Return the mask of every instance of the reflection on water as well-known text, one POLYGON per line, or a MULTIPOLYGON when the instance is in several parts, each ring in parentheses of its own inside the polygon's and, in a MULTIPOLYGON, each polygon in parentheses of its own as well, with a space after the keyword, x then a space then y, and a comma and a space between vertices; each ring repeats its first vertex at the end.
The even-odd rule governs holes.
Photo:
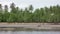
POLYGON ((60 32, 58 31, 0 31, 0 34, 60 34, 60 32))

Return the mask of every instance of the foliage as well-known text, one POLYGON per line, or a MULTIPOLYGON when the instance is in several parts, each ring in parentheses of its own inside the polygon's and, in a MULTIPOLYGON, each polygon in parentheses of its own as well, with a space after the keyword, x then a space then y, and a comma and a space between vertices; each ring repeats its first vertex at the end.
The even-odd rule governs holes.
POLYGON ((4 8, 3 10, 1 3, 0 6, 0 22, 21 22, 19 23, 26 22, 40 22, 45 23, 45 22, 49 23, 48 22, 54 23, 57 22, 55 23, 60 22, 60 6, 58 5, 54 6, 50 6, 50 8, 46 7, 38 9, 40 8, 38 8, 34 10, 32 5, 30 5, 30 6, 25 8, 25 10, 21 9, 18 8, 20 7, 15 7, 15 4, 13 2, 10 6, 10 10, 11 9, 9 13, 9 9, 7 5, 4 6, 4 8))

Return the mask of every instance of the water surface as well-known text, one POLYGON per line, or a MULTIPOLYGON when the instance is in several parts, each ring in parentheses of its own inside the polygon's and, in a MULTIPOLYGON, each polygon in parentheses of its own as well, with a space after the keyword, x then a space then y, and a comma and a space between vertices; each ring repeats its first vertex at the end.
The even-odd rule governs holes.
POLYGON ((58 31, 0 31, 0 34, 60 34, 60 32, 58 31))

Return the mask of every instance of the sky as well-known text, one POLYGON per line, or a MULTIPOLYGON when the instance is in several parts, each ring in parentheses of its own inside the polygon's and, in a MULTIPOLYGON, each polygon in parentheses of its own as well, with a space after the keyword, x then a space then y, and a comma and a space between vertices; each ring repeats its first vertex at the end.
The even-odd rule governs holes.
POLYGON ((0 0, 0 4, 4 5, 2 6, 6 5, 10 6, 10 5, 12 2, 16 4, 15 5, 21 8, 29 7, 29 5, 33 5, 34 8, 41 8, 47 6, 47 7, 57 5, 57 4, 60 5, 60 0, 0 0))

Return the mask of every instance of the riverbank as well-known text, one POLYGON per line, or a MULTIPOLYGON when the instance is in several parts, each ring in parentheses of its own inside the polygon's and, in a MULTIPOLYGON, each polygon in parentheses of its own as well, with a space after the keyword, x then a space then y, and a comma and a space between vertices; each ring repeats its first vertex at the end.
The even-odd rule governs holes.
POLYGON ((38 29, 26 28, 0 28, 0 31, 60 31, 60 29, 38 29))
POLYGON ((0 23, 0 31, 3 30, 8 31, 6 30, 10 30, 15 31, 15 30, 19 31, 23 30, 24 32, 24 30, 31 31, 35 30, 36 31, 60 31, 60 25, 53 25, 50 23, 0 23))

